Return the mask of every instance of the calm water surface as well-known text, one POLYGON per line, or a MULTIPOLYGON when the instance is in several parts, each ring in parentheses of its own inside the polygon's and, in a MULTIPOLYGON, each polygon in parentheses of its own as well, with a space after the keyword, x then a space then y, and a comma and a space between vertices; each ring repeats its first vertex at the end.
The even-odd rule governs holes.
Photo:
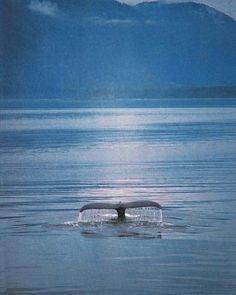
POLYGON ((160 108, 156 109, 90 109, 1 111, 0 131, 0 234, 0 294, 156 294, 165 295, 214 294, 235 295, 236 285, 236 108, 160 108), (129 216, 125 222, 117 222, 110 212, 87 212, 79 222, 79 208, 87 202, 98 201, 129 201, 148 198, 164 205, 162 225, 158 211, 144 209, 129 212, 129 216))

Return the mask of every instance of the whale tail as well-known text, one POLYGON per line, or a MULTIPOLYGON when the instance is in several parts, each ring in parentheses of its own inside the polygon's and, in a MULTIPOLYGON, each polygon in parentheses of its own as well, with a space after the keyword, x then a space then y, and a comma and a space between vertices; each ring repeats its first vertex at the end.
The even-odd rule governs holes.
POLYGON ((91 209, 113 209, 117 211, 118 217, 120 219, 125 219, 125 210, 129 208, 137 208, 150 207, 154 207, 160 209, 162 209, 162 206, 158 203, 153 201, 143 200, 144 201, 125 202, 126 203, 121 202, 117 203, 91 203, 87 204, 82 207, 81 206, 80 212, 91 209))

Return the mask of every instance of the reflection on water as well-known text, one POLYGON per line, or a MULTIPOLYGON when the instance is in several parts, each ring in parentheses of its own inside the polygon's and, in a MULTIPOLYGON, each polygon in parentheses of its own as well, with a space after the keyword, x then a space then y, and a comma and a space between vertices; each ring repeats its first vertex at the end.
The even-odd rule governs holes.
POLYGON ((236 214, 236 110, 232 108, 212 108, 174 109, 120 109, 42 110, 1 111, 0 138, 0 231, 2 238, 0 242, 0 293, 5 294, 156 294, 168 295, 211 294, 234 295, 236 287, 236 240, 235 236, 236 214), (127 210, 127 218, 123 221, 117 220, 117 212, 92 210, 79 216, 79 208, 89 202, 102 202, 134 201, 139 199, 157 201, 164 207, 162 219, 160 210, 135 209, 127 210))

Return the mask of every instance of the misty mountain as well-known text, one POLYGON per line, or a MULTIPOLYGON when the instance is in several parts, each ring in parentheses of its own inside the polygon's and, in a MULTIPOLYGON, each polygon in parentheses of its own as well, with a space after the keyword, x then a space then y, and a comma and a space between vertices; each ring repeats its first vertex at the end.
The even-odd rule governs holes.
POLYGON ((192 3, 165 4, 156 2, 139 4, 134 7, 111 0, 53 0, 49 1, 25 0, 6 0, 0 2, 1 19, 0 30, 1 48, 0 46, 1 72, 0 88, 2 97, 36 97, 40 98, 101 96, 130 96, 134 93, 153 93, 159 89, 171 87, 198 87, 231 86, 236 84, 236 22, 229 17, 205 5, 192 3))

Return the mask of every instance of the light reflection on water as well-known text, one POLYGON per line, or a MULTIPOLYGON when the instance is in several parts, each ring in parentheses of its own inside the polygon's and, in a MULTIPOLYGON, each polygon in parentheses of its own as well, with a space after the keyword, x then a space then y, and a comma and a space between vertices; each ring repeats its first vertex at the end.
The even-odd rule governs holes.
POLYGON ((236 241, 235 236, 236 214, 236 110, 230 108, 196 109, 114 109, 1 111, 0 153, 0 211, 1 252, 0 257, 0 292, 7 294, 143 294, 175 294, 234 294, 236 287, 236 241), (162 223, 159 210, 131 210, 123 223, 116 220, 116 212, 87 212, 79 221, 79 208, 88 202, 108 201, 112 202, 138 200, 148 199, 159 202, 164 208, 162 223))

